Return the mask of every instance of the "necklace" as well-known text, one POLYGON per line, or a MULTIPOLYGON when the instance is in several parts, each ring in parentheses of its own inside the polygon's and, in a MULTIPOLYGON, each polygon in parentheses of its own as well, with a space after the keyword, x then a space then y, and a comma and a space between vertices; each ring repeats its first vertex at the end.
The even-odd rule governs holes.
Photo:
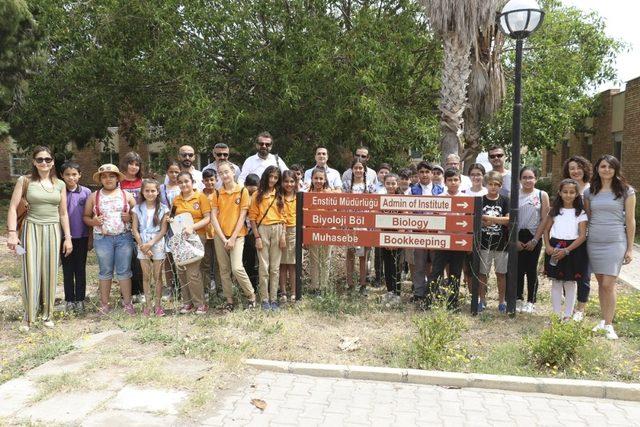
POLYGON ((40 180, 40 185, 45 192, 49 193, 53 193, 55 190, 55 185, 54 187, 52 182, 51 188, 50 190, 46 188, 43 184, 42 180, 40 180))

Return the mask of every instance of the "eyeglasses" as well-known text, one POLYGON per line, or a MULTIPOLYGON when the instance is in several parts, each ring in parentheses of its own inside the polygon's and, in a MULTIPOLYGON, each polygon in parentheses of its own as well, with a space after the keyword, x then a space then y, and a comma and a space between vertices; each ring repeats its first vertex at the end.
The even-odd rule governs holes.
POLYGON ((498 154, 493 154, 489 155, 489 158, 492 159, 500 158, 504 157, 504 154, 502 153, 498 154))
POLYGON ((38 164, 45 163, 50 164, 53 160, 53 158, 49 157, 39 157, 35 158, 36 163, 40 163, 38 164))
POLYGON ((181 157, 186 158, 190 158, 195 157, 195 154, 193 153, 180 153, 181 157))
POLYGON ((229 157, 229 153, 214 153, 216 157, 229 157))
POLYGON ((368 158, 368 154, 365 155, 361 154, 355 154, 355 157, 359 158, 364 159, 368 158))
POLYGON ((273 144, 270 142, 258 142, 257 144, 262 147, 269 147, 273 144))

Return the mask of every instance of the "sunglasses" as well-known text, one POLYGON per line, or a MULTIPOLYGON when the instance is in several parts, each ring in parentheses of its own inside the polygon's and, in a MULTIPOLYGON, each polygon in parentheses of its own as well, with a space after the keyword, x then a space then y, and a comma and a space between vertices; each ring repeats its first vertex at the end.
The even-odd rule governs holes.
POLYGON ((193 153, 181 153, 181 157, 186 158, 196 157, 195 156, 195 154, 193 153))
POLYGON ((40 164, 42 163, 45 163, 50 164, 53 160, 53 158, 49 157, 38 157, 33 160, 37 161, 35 162, 40 164))
POLYGON ((504 154, 493 154, 488 156, 490 157, 488 158, 493 159, 500 158, 504 157, 504 154))
POLYGON ((273 144, 272 143, 258 142, 257 144, 262 147, 269 147, 273 144))
POLYGON ((229 157, 229 153, 215 153, 215 156, 218 157, 229 157))

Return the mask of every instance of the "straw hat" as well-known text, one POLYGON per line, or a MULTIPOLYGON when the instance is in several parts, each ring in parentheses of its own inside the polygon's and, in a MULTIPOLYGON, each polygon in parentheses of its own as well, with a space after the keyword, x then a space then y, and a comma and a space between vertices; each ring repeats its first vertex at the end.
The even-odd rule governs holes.
POLYGON ((100 175, 103 173, 115 173, 118 177, 118 181, 121 181, 125 179, 125 175, 120 172, 118 167, 112 164, 104 164, 99 167, 97 172, 93 174, 93 178, 94 182, 100 184, 100 175))

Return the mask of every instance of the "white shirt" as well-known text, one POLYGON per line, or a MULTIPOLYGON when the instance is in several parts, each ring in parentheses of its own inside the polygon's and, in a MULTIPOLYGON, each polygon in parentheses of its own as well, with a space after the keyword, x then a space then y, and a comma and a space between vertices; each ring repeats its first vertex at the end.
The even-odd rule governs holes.
POLYGON ((252 174, 252 173, 257 175, 261 178, 264 171, 270 166, 278 166, 281 171, 289 170, 282 158, 281 158, 269 153, 266 159, 259 158, 258 154, 255 154, 247 158, 243 164, 241 172, 238 178, 238 183, 243 186, 247 175, 252 174))
POLYGON ((380 194, 383 195, 388 194, 387 189, 384 187, 382 187, 377 189, 376 194, 380 194))
MULTIPOLYGON (((234 172, 235 180, 237 181, 240 175, 240 168, 236 165, 233 163, 229 162, 234 172)), ((214 161, 203 168, 202 171, 203 172, 208 169, 211 169, 218 173, 217 169, 218 165, 216 161, 214 161)), ((218 178, 216 184, 216 188, 219 189, 222 187, 222 181, 218 175, 218 178)))
MULTIPOLYGON (((372 169, 368 167, 366 169, 366 182, 370 187, 374 187, 378 184, 377 173, 372 169)), ((352 177, 352 169, 347 169, 342 176, 342 180, 343 182, 347 181, 351 181, 352 177)))
MULTIPOLYGON (((331 189, 342 189, 342 181, 340 175, 338 171, 328 166, 324 166, 327 176, 328 184, 331 189)), ((303 182, 308 186, 311 186, 311 181, 312 173, 315 168, 316 167, 306 170, 303 178, 303 182)))
POLYGON ((482 196, 486 195, 488 191, 486 187, 482 187, 481 190, 480 190, 476 192, 474 191, 470 188, 464 191, 465 195, 471 196, 473 197, 482 196))
POLYGON ((588 221, 588 217, 583 210, 577 218, 575 214, 575 209, 571 208, 561 208, 559 215, 553 217, 553 224, 550 231, 550 237, 563 240, 576 240, 579 236, 579 223, 588 221))
MULTIPOLYGON (((193 188, 197 190, 201 190, 204 189, 203 179, 202 176, 202 172, 194 168, 193 167, 191 171, 189 171, 193 179, 194 183, 193 188)), ((168 176, 165 175, 164 184, 167 185, 169 184, 169 180, 168 176)))
POLYGON ((420 183, 421 184, 419 184, 422 190, 422 195, 434 195, 432 194, 433 188, 433 184, 431 183, 424 185, 420 183))
POLYGON ((463 192, 464 192, 472 187, 472 184, 469 176, 463 175, 461 173, 460 178, 461 178, 460 191, 463 192))

